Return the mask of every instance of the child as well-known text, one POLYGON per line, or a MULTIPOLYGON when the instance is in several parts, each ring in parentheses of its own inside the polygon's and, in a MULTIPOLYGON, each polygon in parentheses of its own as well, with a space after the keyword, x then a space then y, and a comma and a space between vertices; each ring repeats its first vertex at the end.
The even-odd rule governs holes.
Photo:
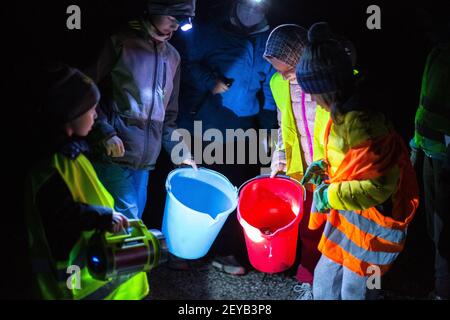
MULTIPOLYGON (((277 105, 279 122, 280 126, 279 130, 277 148, 273 155, 271 176, 274 177, 278 172, 283 172, 300 181, 304 175, 304 170, 315 160, 320 160, 323 156, 322 140, 318 137, 323 137, 323 131, 329 119, 329 112, 317 107, 316 102, 311 100, 311 96, 303 92, 297 82, 295 74, 295 68, 299 61, 307 42, 307 30, 297 25, 281 25, 273 30, 268 39, 264 56, 278 72, 272 78, 270 84, 273 96, 277 105)), ((307 202, 304 205, 304 216, 300 225, 299 232, 301 247, 301 258, 296 277, 301 284, 295 288, 300 293, 298 299, 307 300, 312 299, 312 286, 314 269, 320 257, 320 252, 316 249, 322 233, 321 229, 312 231, 308 229, 308 224, 313 192, 307 190, 307 202)))
POLYGON ((27 191, 27 223, 36 294, 41 299, 141 299, 147 295, 149 290, 146 273, 142 272, 128 276, 123 276, 111 281, 97 281, 90 276, 86 266, 86 243, 95 230, 118 232, 123 228, 129 227, 127 217, 114 211, 114 200, 98 179, 93 167, 84 154, 87 150, 86 144, 82 139, 90 132, 96 117, 95 109, 100 97, 99 91, 93 82, 79 71, 65 66, 59 66, 50 73, 53 85, 39 114, 40 124, 46 132, 44 141, 46 153, 35 163, 30 173, 27 191), (72 270, 78 270, 70 277, 72 270))
POLYGON ((319 165, 313 163, 308 169, 306 182, 313 182, 318 185, 313 196, 313 206, 310 224, 310 228, 316 228, 325 222, 325 228, 318 248, 322 254, 314 273, 313 294, 315 299, 349 299, 356 300, 369 298, 374 291, 369 291, 367 284, 368 277, 377 271, 381 275, 387 272, 404 247, 407 228, 418 206, 418 190, 416 178, 404 143, 391 127, 383 115, 368 109, 368 102, 363 100, 363 96, 355 87, 351 61, 340 44, 330 39, 330 32, 326 23, 318 23, 312 26, 308 34, 310 44, 306 47, 297 69, 297 80, 304 91, 312 95, 314 100, 332 114, 324 136, 324 161, 319 165))
MULTIPOLYGON (((270 65, 261 55, 270 32, 270 27, 266 17, 269 8, 267 3, 248 0, 231 0, 229 9, 216 12, 214 21, 199 24, 192 32, 186 34, 180 41, 179 46, 183 55, 182 90, 183 97, 180 110, 179 125, 188 130, 195 136, 194 121, 201 121, 201 137, 194 137, 198 141, 203 141, 203 150, 213 145, 208 141, 201 138, 210 129, 220 130, 225 137, 228 129, 245 131, 263 129, 272 129, 276 124, 276 109, 269 86, 270 79, 274 72, 270 65)), ((211 264, 219 270, 232 275, 242 275, 246 273, 246 266, 245 242, 241 227, 236 218, 228 218, 211 250, 215 253, 211 264)), ((235 138, 226 137, 220 142, 223 160, 211 164, 206 158, 208 168, 222 173, 235 185, 240 185, 260 173, 260 165, 251 163, 247 160, 242 165, 238 158, 244 154, 244 159, 252 159, 254 150, 250 142, 240 142, 235 138)), ((213 142, 217 146, 217 140, 213 142)))
MULTIPOLYGON (((168 42, 182 21, 189 19, 195 15, 195 0, 153 0, 147 2, 147 11, 140 20, 130 22, 127 30, 113 35, 103 51, 97 63, 88 73, 101 86, 103 99, 98 109, 99 117, 89 139, 96 152, 94 165, 100 179, 111 193, 115 201, 115 209, 129 218, 141 218, 146 206, 149 173, 154 170, 162 145, 170 155, 174 147, 179 143, 176 128, 176 121, 178 113, 178 98, 180 75, 180 57, 176 49, 168 42)), ((180 159, 171 159, 178 164, 186 164, 197 168, 190 154, 183 154, 180 159)))

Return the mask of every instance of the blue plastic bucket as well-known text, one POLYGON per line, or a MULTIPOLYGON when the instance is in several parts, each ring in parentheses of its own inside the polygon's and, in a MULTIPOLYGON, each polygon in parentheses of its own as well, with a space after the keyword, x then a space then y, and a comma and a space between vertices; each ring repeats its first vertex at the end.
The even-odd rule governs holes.
POLYGON ((167 196, 163 221, 162 231, 166 238, 169 252, 178 257, 186 259, 199 259, 207 254, 229 215, 236 209, 238 200, 237 188, 233 186, 226 177, 212 170, 201 168, 197 171, 191 168, 181 168, 173 171, 169 174, 166 183, 167 196))

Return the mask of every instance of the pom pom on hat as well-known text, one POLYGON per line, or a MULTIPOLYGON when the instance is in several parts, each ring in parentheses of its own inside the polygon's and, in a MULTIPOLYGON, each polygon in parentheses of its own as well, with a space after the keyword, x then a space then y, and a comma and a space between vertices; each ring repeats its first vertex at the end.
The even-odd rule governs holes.
POLYGON ((328 23, 324 22, 319 22, 312 25, 308 32, 308 39, 311 44, 316 44, 321 43, 327 41, 331 39, 331 32, 328 23))

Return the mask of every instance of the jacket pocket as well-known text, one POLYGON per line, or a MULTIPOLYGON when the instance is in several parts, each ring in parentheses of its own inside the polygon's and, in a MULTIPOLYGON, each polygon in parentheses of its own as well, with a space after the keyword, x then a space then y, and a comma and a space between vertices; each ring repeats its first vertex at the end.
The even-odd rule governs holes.
POLYGON ((125 163, 130 166, 135 167, 139 164, 142 158, 143 154, 143 143, 145 138, 145 129, 142 125, 142 121, 135 120, 121 116, 117 115, 114 120, 114 126, 117 132, 118 136, 122 141, 124 145, 125 151, 125 155, 121 158, 117 158, 114 160, 121 163, 125 163))

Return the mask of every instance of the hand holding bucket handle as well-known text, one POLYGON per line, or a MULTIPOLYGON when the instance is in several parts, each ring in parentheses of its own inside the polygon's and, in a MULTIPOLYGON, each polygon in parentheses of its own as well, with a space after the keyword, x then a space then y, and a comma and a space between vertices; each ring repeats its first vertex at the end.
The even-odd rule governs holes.
MULTIPOLYGON (((276 177, 277 178, 285 179, 290 180, 298 184, 303 190, 303 200, 306 201, 306 188, 297 180, 287 175, 281 174, 277 174, 276 177)), ((271 178, 271 174, 263 174, 250 179, 242 184, 238 189, 238 195, 239 195, 243 187, 253 181, 264 178, 269 178, 273 179, 275 178, 271 178)))
POLYGON ((194 159, 190 158, 188 158, 184 160, 183 161, 179 166, 181 168, 187 167, 185 168, 191 168, 197 171, 198 171, 199 168, 194 159))

